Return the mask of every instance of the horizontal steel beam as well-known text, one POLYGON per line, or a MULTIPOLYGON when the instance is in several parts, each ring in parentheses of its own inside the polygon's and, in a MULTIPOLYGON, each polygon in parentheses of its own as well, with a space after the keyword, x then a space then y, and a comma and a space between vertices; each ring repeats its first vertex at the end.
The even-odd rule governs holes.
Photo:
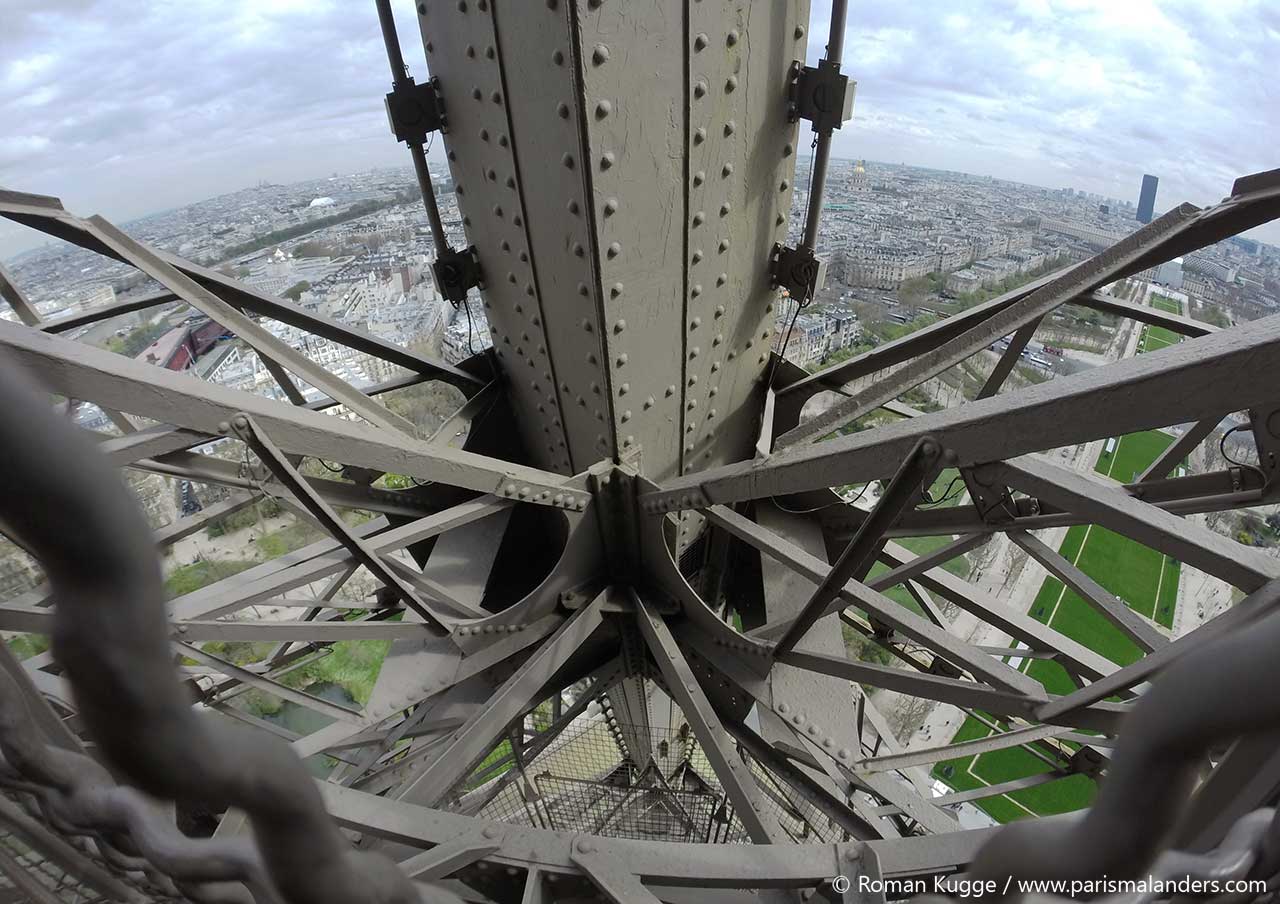
POLYGON ((220 436, 220 427, 241 411, 255 418, 284 451, 476 490, 507 495, 538 504, 584 509, 591 498, 584 492, 571 490, 567 477, 427 442, 222 387, 67 340, 0 321, 0 343, 30 376, 49 390, 71 397, 100 402, 171 425, 220 436))
MULTIPOLYGON (((822 674, 829 675, 872 687, 883 688, 902 694, 933 700, 966 709, 976 709, 995 715, 1032 719, 1049 698, 1044 692, 1024 695, 996 689, 986 685, 867 662, 861 662, 831 655, 795 650, 777 657, 782 663, 822 674)), ((1127 704, 1099 703, 1088 709, 1075 710, 1056 724, 1067 727, 1115 734, 1129 709, 1127 704)))
POLYGON ((1080 514, 1105 527, 1128 536, 1168 555, 1177 561, 1189 564, 1247 591, 1256 590, 1269 581, 1280 578, 1280 560, 1231 540, 1197 523, 1184 519, 1134 498, 1113 484, 1109 485, 1072 469, 1063 468, 1036 457, 1027 456, 989 466, 995 478, 1033 495, 1041 496, 1080 514))
POLYGON ((890 476, 917 440, 931 434, 959 456, 960 464, 968 465, 1216 416, 1223 412, 1274 403, 1280 380, 1280 316, 1273 316, 1101 367, 953 408, 928 413, 812 445, 803 445, 760 462, 736 463, 667 480, 660 490, 643 494, 640 501, 660 511, 784 495, 890 476))
POLYGON ((155 307, 180 300, 174 292, 165 289, 129 297, 82 312, 45 322, 39 327, 42 331, 59 334, 95 324, 114 317, 155 307))
POLYGON ((942 345, 913 359, 898 370, 823 411, 777 438, 775 449, 811 442, 864 415, 989 346, 994 341, 1040 319, 1051 311, 1081 294, 1090 292, 1115 279, 1123 268, 1145 253, 1155 251, 1194 223, 1200 209, 1188 204, 1181 204, 1099 254, 993 315, 980 324, 942 345))
MULTIPOLYGON (((236 308, 268 317, 416 372, 430 374, 467 392, 478 390, 485 381, 460 369, 409 351, 357 328, 308 312, 296 304, 266 295, 217 271, 202 267, 165 252, 159 252, 160 259, 194 279, 236 308)), ((91 251, 123 261, 122 257, 86 228, 83 221, 67 213, 58 199, 0 189, 0 215, 91 251)))
POLYGON ((1100 292, 1094 292, 1075 299, 1075 304, 1103 312, 1117 315, 1147 324, 1167 329, 1177 334, 1192 337, 1197 337, 1217 331, 1218 327, 1165 311, 1155 307, 1121 300, 1100 292))

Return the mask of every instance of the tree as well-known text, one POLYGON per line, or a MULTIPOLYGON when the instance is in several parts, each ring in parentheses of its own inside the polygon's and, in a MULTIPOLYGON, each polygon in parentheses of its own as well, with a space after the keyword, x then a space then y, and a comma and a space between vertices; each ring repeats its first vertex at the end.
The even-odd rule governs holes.
POLYGON ((283 296, 288 298, 294 301, 298 301, 302 293, 310 289, 311 285, 308 281, 304 280, 297 283, 288 289, 284 291, 283 296))

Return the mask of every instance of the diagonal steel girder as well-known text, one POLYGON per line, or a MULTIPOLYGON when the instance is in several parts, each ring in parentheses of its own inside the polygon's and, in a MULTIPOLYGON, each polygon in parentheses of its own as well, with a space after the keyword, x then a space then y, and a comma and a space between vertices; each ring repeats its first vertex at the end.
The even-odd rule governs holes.
POLYGON ((1056 308, 1082 294, 1086 294, 1115 279, 1120 272, 1144 253, 1189 228, 1200 209, 1184 203, 1108 249, 941 346, 914 359, 899 370, 778 437, 774 447, 780 449, 815 440, 864 415, 987 347, 997 339, 1035 322, 1056 308))
POLYGON ((209 383, 67 340, 0 321, 0 346, 40 384, 63 395, 104 403, 158 421, 217 436, 220 425, 242 410, 255 418, 283 450, 465 488, 522 498, 529 502, 583 510, 591 498, 564 476, 418 440, 209 383))
POLYGON ((789 627, 777 641, 775 655, 792 650, 801 637, 821 618, 829 614, 828 608, 842 587, 852 579, 863 581, 884 541, 884 533, 903 512, 918 502, 921 487, 931 484, 937 472, 943 451, 940 445, 930 436, 920 440, 907 456, 875 506, 789 627))
POLYGON ((239 414, 233 417, 229 427, 250 447, 306 509, 330 534, 347 548, 352 557, 397 595, 405 605, 422 617, 429 628, 444 632, 448 630, 439 616, 419 597, 412 587, 395 572, 357 536, 353 533, 341 518, 304 479, 248 415, 239 414))
POLYGON ((866 431, 794 448, 784 456, 729 465, 667 480, 659 490, 643 493, 640 501, 667 510, 802 492, 890 476, 917 440, 931 434, 958 455, 962 466, 1177 424, 1274 402, 1280 385, 1280 316, 1272 316, 1098 368, 975 402, 894 422, 866 431))
MULTIPOLYGON (((84 222, 85 228, 127 262, 164 285, 200 311, 231 330, 258 353, 264 362, 273 361, 347 406, 353 412, 376 426, 413 435, 413 425, 312 361, 300 352, 164 261, 152 250, 135 241, 101 217, 95 216, 84 222)), ((295 404, 306 402, 285 374, 276 378, 295 404)))
MULTIPOLYGON (((269 296, 214 270, 197 265, 165 252, 158 252, 159 258, 214 292, 222 299, 238 308, 263 315, 416 372, 426 374, 456 386, 468 394, 482 387, 484 380, 460 369, 409 351, 360 329, 319 316, 287 301, 269 296)), ((68 213, 58 198, 0 189, 0 215, 81 247, 119 260, 124 259, 85 227, 84 221, 68 213)), ((60 329, 69 329, 78 324, 67 322, 60 329)))
MULTIPOLYGON (((1039 694, 1043 689, 1039 683, 997 659, 983 653, 919 615, 857 581, 850 581, 842 587, 832 606, 837 610, 850 606, 862 609, 876 616, 952 664, 997 687, 1023 694, 1039 694)), ((826 562, 810 554, 727 508, 716 506, 705 512, 710 521, 815 582, 821 582, 829 572, 826 562)), ((764 637, 775 636, 787 629, 790 619, 757 629, 753 634, 764 637)))
POLYGON ((1041 496, 1080 513, 1097 523, 1250 592, 1280 577, 1280 561, 1221 535, 1200 524, 1184 519, 1134 498, 1121 489, 1035 457, 1028 456, 990 466, 998 479, 1026 492, 1041 496))
MULTIPOLYGON (((986 322, 1012 305, 1071 273, 1082 264, 1073 264, 982 304, 858 356, 811 375, 805 375, 797 369, 778 390, 779 430, 795 427, 802 406, 812 395, 825 390, 841 391, 844 385, 856 379, 897 367, 936 349, 974 327, 986 322)), ((1280 210, 1280 169, 1238 178, 1232 188, 1232 197, 1201 212, 1189 227, 1139 256, 1117 272, 1115 279, 1131 276, 1159 263, 1214 243, 1276 217, 1280 210)), ((1094 307, 1104 297, 1092 292, 1069 301, 1094 307)))

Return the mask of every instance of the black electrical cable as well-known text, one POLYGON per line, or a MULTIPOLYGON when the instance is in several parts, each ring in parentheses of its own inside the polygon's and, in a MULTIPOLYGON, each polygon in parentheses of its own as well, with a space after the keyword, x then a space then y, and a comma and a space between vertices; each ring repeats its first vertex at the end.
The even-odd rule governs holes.
POLYGON ((839 505, 846 504, 853 504, 860 500, 872 482, 867 482, 853 499, 838 499, 834 501, 808 509, 795 509, 789 508, 781 504, 776 496, 771 496, 770 499, 776 507, 785 512, 792 514, 808 514, 839 505))
POLYGON ((922 507, 935 507, 942 504, 959 495, 964 491, 963 486, 953 494, 952 490, 956 483, 962 481, 962 476, 957 475, 948 485, 939 499, 933 499, 927 490, 923 492, 926 501, 922 507))
POLYGON ((1222 457, 1230 464, 1251 470, 1258 474, 1264 485, 1267 483, 1267 477, 1264 471, 1256 465, 1234 459, 1226 452, 1226 441, 1235 432, 1246 429, 1251 429, 1252 424, 1244 424, 1234 426, 1227 430, 1220 439, 1219 448, 1222 457))

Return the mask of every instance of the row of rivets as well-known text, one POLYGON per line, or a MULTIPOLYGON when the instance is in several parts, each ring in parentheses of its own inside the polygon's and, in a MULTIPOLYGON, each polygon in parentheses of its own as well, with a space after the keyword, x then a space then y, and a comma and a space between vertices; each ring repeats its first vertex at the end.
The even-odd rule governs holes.
MULTIPOLYGON (((807 719, 803 712, 792 713, 790 705, 784 702, 780 702, 774 708, 775 712, 793 725, 796 729, 803 730, 813 741, 829 751, 833 750, 836 743, 835 739, 825 733, 823 729, 816 724, 810 723, 806 726, 807 719)), ((833 755, 842 762, 847 763, 852 759, 852 752, 847 748, 840 748, 833 755)))
POLYGON ((474 626, 460 627, 457 632, 460 636, 467 636, 485 634, 508 633, 516 633, 524 630, 527 625, 521 624, 509 624, 505 625, 494 625, 474 626))
MULTIPOLYGON (((470 236, 486 256, 487 283, 483 295, 496 355, 513 369, 523 363, 533 371, 529 379, 512 372, 511 383, 523 408, 559 413, 559 401, 551 385, 550 362, 533 278, 517 176, 507 131, 509 127, 491 17, 469 15, 464 3, 457 8, 463 15, 461 31, 440 53, 460 53, 452 67, 445 67, 453 76, 446 85, 472 74, 469 94, 476 106, 460 105, 453 133, 446 137, 459 210, 470 236), (471 183, 506 187, 486 205, 469 198, 467 188, 471 183), (541 374, 550 391, 544 394, 537 375, 541 374), (511 260, 493 259, 497 248, 511 260), (477 135, 479 144, 469 140, 477 135)), ((566 472, 571 469, 563 430, 552 432, 544 422, 541 426, 548 465, 566 472)), ((471 7, 481 13, 488 13, 487 0, 471 7)), ((427 41, 428 54, 438 49, 427 41)))
POLYGON ((526 501, 548 503, 554 507, 580 511, 584 510, 588 499, 571 494, 561 493, 552 494, 551 490, 544 489, 540 490, 526 485, 519 486, 513 482, 502 486, 501 495, 526 501))
POLYGON ((689 509, 706 507, 709 503, 700 493, 696 495, 672 496, 665 496, 655 500, 646 501, 641 504, 642 510, 648 513, 663 513, 681 509, 689 509))
POLYGON ((731 650, 764 657, 770 655, 770 648, 760 644, 756 644, 739 641, 731 641, 721 637, 716 637, 714 641, 716 645, 723 646, 731 650))

